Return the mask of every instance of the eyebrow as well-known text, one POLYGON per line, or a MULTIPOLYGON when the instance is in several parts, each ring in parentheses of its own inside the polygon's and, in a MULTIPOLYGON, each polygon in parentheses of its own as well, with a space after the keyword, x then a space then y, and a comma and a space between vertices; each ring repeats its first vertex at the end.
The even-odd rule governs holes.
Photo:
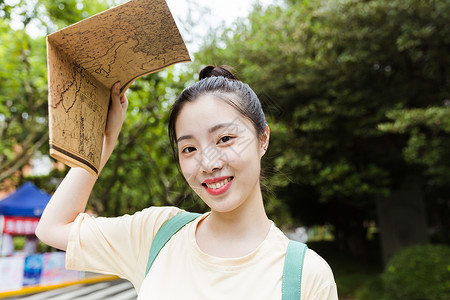
MULTIPOLYGON (((212 127, 208 129, 208 133, 212 133, 218 130, 223 128, 232 127, 236 128, 239 127, 237 123, 231 122, 227 122, 229 123, 222 123, 215 125, 212 127)), ((186 139, 190 139, 193 138, 193 135, 184 135, 180 137, 179 137, 176 142, 178 143, 179 142, 186 139)))
POLYGON ((230 127, 235 127, 233 128, 239 127, 238 124, 237 124, 233 122, 227 122, 229 123, 224 123, 218 124, 212 127, 207 131, 210 133, 212 133, 220 129, 230 127))
POLYGON ((190 139, 194 137, 191 135, 185 135, 180 137, 179 137, 176 142, 178 143, 179 142, 186 139, 190 139))

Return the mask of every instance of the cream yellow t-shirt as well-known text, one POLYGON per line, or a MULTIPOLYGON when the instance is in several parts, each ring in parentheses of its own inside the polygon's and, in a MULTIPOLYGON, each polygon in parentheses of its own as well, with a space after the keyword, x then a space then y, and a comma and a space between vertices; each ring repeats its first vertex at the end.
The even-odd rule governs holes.
MULTIPOLYGON (((153 238, 164 223, 182 210, 174 207, 152 207, 132 215, 126 215, 115 218, 93 218, 81 213, 75 221, 70 234, 66 258, 66 268, 117 275, 130 281, 138 292, 138 300, 151 299, 161 300, 186 299, 211 299, 216 300, 281 299, 282 276, 286 249, 289 239, 273 224, 266 238, 260 246, 248 255, 238 258, 217 258, 202 252, 196 243, 195 233, 198 222, 208 214, 205 214, 188 224, 172 237, 159 254, 147 276, 145 274, 148 256, 153 238)), ((328 264, 315 252, 308 249, 305 256, 301 285, 302 293, 301 299, 338 300, 337 291, 332 272, 328 264)))

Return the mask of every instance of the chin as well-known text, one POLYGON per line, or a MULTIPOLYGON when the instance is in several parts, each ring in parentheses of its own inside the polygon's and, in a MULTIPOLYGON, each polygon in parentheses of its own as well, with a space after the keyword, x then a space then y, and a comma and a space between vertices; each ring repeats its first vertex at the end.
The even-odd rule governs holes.
POLYGON ((236 211, 240 206, 240 204, 235 202, 228 201, 225 199, 218 200, 214 200, 208 199, 208 201, 204 201, 204 202, 211 210, 212 211, 219 213, 230 213, 236 211))

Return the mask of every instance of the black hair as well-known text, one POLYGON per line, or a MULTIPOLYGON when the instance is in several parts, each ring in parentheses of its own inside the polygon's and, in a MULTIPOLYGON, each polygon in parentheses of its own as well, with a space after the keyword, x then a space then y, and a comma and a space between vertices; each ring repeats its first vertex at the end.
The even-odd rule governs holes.
POLYGON ((185 103, 194 101, 203 95, 210 94, 224 101, 232 106, 252 123, 258 137, 260 137, 265 134, 266 122, 265 116, 258 98, 254 91, 246 84, 240 81, 233 73, 231 68, 227 66, 219 66, 217 67, 209 65, 200 70, 199 75, 199 81, 189 87, 185 88, 181 94, 177 98, 172 107, 168 125, 169 139, 178 163, 178 154, 177 149, 175 124, 178 116, 185 103))

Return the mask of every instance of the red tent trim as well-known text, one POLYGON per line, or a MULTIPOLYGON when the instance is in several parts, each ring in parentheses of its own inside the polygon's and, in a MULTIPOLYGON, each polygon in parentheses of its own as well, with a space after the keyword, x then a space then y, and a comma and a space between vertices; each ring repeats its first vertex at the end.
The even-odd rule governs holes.
POLYGON ((37 226, 40 218, 32 217, 23 217, 7 216, 3 216, 4 220, 3 233, 13 235, 34 235, 37 226))

